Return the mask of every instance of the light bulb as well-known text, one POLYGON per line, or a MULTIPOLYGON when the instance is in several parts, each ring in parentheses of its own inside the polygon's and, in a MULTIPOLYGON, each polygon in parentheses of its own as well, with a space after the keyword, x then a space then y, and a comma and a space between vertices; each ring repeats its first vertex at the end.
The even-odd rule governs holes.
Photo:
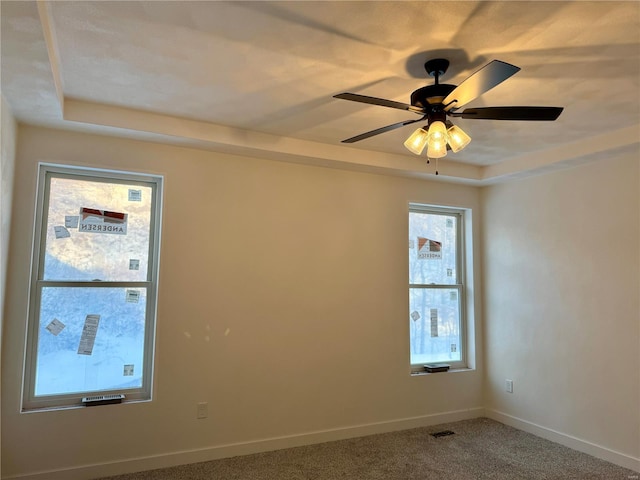
POLYGON ((432 158, 440 158, 446 156, 447 153, 446 142, 443 138, 443 140, 429 140, 427 151, 427 157, 432 158))
POLYGON ((421 154, 427 144, 428 137, 428 133, 423 128, 419 128, 412 133, 408 139, 404 142, 404 146, 413 153, 417 155, 421 154))
POLYGON ((470 143, 471 139, 462 129, 454 125, 449 128, 447 132, 448 136, 448 141, 452 151, 456 153, 466 147, 470 143))

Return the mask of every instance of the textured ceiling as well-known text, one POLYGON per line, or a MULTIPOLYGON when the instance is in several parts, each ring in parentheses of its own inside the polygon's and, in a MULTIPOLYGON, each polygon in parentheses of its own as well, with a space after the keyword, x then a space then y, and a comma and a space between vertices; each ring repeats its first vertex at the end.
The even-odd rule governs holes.
POLYGON ((516 105, 562 106, 565 110, 556 122, 530 122, 454 119, 473 139, 466 149, 440 162, 441 178, 480 183, 503 177, 527 175, 621 152, 637 152, 640 133, 640 2, 469 2, 240 2, 16 2, 2 1, 2 92, 18 119, 28 123, 135 136, 217 150, 326 165, 416 176, 430 175, 433 168, 401 146, 415 126, 408 126, 346 146, 340 140, 399 121, 419 118, 410 112, 334 99, 335 93, 350 92, 409 103, 410 92, 433 81, 424 72, 424 61, 436 57, 447 57, 452 64, 440 82, 457 84, 494 58, 516 65, 522 70, 465 107, 516 105))

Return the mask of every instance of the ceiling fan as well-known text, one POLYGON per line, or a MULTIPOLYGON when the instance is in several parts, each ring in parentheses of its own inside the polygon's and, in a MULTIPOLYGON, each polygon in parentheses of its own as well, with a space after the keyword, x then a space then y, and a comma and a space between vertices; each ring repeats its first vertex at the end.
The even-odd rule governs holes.
POLYGON ((493 60, 471 75, 458 85, 442 84, 438 80, 447 70, 449 63, 448 59, 438 58, 427 61, 424 66, 427 74, 435 79, 434 84, 417 89, 411 93, 410 104, 352 93, 341 93, 334 96, 336 98, 409 111, 422 116, 417 119, 407 120, 389 125, 343 140, 342 143, 353 143, 414 123, 426 120, 428 125, 415 131, 405 142, 405 146, 414 153, 420 155, 427 145, 427 158, 439 158, 445 156, 448 149, 458 152, 470 142, 470 137, 459 128, 447 120, 447 116, 471 119, 545 121, 555 121, 564 109, 560 107, 532 106, 512 106, 469 108, 459 111, 460 108, 515 74, 521 68, 498 60, 493 60))

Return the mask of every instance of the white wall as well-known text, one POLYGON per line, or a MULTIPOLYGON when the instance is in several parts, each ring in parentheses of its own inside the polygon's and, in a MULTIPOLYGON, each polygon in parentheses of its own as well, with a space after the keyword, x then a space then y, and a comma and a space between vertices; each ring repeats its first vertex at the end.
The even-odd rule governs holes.
POLYGON ((93 473, 114 473, 124 468, 155 467, 166 463, 201 460, 216 455, 212 447, 285 436, 312 435, 222 451, 236 453, 443 421, 482 405, 482 370, 410 378, 408 365, 407 216, 409 202, 433 203, 471 208, 479 224, 479 190, 469 187, 260 160, 119 139, 20 126, 14 202, 14 216, 2 379, 3 471, 8 476, 173 453, 177 456, 73 471, 46 474, 37 478, 76 478, 93 473), (58 162, 165 174, 165 191, 156 362, 156 393, 154 402, 20 415, 20 391, 37 161, 58 162), (196 402, 208 401, 210 418, 196 421, 196 402), (434 415, 445 412, 459 412, 450 417, 434 415))
POLYGON ((486 406, 497 418, 531 430, 631 467, 640 468, 640 232, 639 160, 637 154, 623 158, 607 159, 563 171, 483 189, 484 298, 486 406), (514 380, 514 394, 505 393, 506 378, 514 380))

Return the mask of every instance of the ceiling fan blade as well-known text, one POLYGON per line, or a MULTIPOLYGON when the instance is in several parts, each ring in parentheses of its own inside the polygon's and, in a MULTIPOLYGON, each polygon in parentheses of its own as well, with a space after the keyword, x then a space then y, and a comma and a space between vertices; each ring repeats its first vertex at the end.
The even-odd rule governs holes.
POLYGON ((413 105, 403 103, 390 100, 350 93, 342 93, 334 96, 334 98, 343 99, 363 103, 387 107, 410 111, 418 113, 426 113, 423 108, 413 106, 413 105))
POLYGON ((510 120, 539 121, 555 121, 563 110, 563 107, 523 106, 510 106, 508 107, 496 107, 468 108, 461 112, 450 113, 451 116, 473 119, 510 120))
POLYGON ((342 139, 342 143, 352 143, 383 133, 402 127, 406 125, 422 121, 427 119, 426 115, 419 119, 400 122, 376 129, 353 137, 343 140, 342 139))
POLYGON ((494 87, 518 72, 521 68, 498 60, 493 60, 467 78, 445 97, 442 103, 446 105, 445 110, 456 109, 468 103, 494 87))

